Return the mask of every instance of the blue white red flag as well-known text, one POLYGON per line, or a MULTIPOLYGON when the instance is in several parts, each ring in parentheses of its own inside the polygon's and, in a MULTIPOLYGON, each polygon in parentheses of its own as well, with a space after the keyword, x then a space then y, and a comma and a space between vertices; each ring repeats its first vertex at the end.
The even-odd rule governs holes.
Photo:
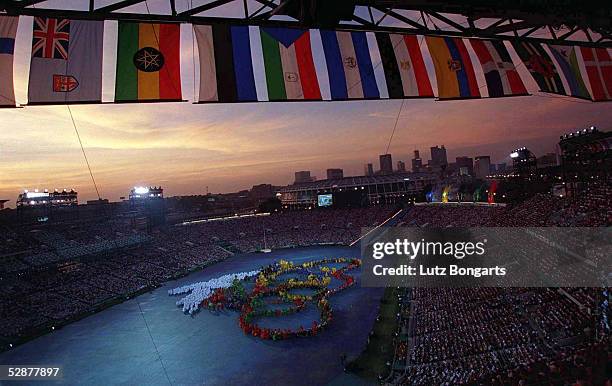
POLYGON ((482 67, 487 86, 489 97, 498 97, 522 95, 527 95, 527 91, 518 73, 502 40, 490 40, 470 39, 469 41, 475 52, 482 67))

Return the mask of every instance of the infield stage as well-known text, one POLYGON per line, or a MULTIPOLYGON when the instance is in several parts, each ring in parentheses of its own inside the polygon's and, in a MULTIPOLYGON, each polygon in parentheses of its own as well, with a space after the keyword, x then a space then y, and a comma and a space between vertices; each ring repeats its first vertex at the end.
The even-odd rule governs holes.
MULTIPOLYGON (((277 341, 269 341, 245 335, 238 325, 238 313, 233 311, 214 312, 202 310, 193 315, 187 315, 175 304, 179 296, 168 296, 168 289, 217 277, 225 274, 253 270, 282 259, 297 263, 336 257, 360 258, 359 248, 327 246, 277 250, 266 254, 256 253, 237 255, 178 280, 166 283, 152 292, 141 295, 0 354, 0 364, 39 365, 61 365, 64 371, 63 384, 112 385, 118 384, 133 385, 276 385, 281 384, 304 385, 326 385, 343 374, 341 357, 344 353, 349 359, 357 356, 364 347, 376 316, 383 289, 360 288, 360 268, 353 273, 357 279, 356 285, 332 296, 330 300, 334 312, 331 324, 317 336, 277 341)), ((315 312, 305 312, 292 315, 282 323, 309 326, 319 315, 315 312)))

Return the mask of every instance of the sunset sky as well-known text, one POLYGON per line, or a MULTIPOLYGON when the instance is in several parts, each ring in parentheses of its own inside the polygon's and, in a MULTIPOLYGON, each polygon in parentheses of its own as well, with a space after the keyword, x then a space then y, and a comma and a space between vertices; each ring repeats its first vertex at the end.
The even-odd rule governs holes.
MULTIPOLYGON (((327 167, 342 167, 347 175, 361 175, 366 161, 378 165, 378 155, 385 151, 401 102, 396 100, 374 101, 283 103, 261 103, 198 105, 190 103, 172 103, 71 106, 72 111, 102 196, 113 201, 124 195, 135 185, 163 185, 166 195, 204 194, 208 185, 210 192, 228 192, 246 188, 258 183, 287 184, 293 181, 293 171, 310 170, 318 177, 323 178, 327 167)), ((538 96, 461 101, 406 100, 390 149, 394 162, 404 160, 408 165, 414 149, 420 149, 423 158, 429 159, 429 146, 445 144, 451 162, 458 155, 491 155, 494 162, 508 162, 507 156, 514 147, 527 146, 538 155, 553 151, 560 135, 578 128, 593 126, 609 131, 612 118, 610 103, 598 103, 541 94, 523 66, 518 67, 530 92, 538 96)), ((66 106, 36 106, 17 109, 0 109, 0 199, 10 199, 13 207, 17 196, 22 189, 73 188, 79 192, 81 203, 96 196, 66 106)), ((15 52, 15 89, 18 103, 26 104, 31 40, 32 19, 24 16, 20 21, 15 52)), ((115 76, 116 22, 107 22, 104 45, 103 100, 112 102, 115 76)), ((195 74, 191 28, 182 24, 182 86, 184 99, 193 100, 195 74)), ((319 49, 320 41, 313 37, 316 64, 324 97, 329 95, 324 62, 319 49)), ((434 89, 436 84, 431 61, 426 54, 425 58, 434 89)), ((487 94, 480 68, 476 66, 481 93, 487 94)), ((263 92, 262 76, 257 77, 259 63, 255 63, 258 92, 263 92)), ((376 76, 382 76, 382 69, 378 66, 376 76)))

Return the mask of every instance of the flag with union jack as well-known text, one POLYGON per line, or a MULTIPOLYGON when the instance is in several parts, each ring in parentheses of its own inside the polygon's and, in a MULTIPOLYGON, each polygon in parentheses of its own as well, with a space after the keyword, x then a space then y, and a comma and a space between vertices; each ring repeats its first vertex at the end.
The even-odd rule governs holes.
POLYGON ((102 81, 102 66, 104 21, 38 17, 34 17, 30 78, 28 89, 28 104, 96 103, 101 101, 102 81))
POLYGON ((68 57, 68 50, 70 34, 70 19, 62 19, 39 17, 35 17, 33 30, 32 57, 63 59, 66 60, 68 57))

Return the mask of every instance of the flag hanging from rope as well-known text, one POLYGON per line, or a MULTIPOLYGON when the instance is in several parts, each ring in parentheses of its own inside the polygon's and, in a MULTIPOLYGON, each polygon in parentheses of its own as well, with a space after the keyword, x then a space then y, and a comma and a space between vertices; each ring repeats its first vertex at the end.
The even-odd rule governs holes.
POLYGON ((477 56, 483 71, 487 86, 489 97, 502 97, 509 96, 528 95, 527 91, 518 73, 502 40, 490 40, 470 39, 469 41, 477 56))
POLYGON ((115 102, 171 101, 178 101, 182 100, 180 72, 180 25, 175 23, 148 23, 126 22, 120 21, 118 31, 117 62, 116 69, 115 102))
POLYGON ((439 99, 456 99, 479 98, 480 95, 476 78, 470 58, 465 45, 461 38, 427 36, 426 39, 428 48, 433 61, 438 85, 438 95, 439 99))
POLYGON ((101 101, 102 87, 102 66, 104 22, 55 18, 34 17, 31 61, 28 91, 28 104, 96 103, 101 101))
POLYGON ((539 43, 535 43, 523 41, 515 41, 512 45, 519 56, 540 88, 540 91, 564 95, 567 95, 559 75, 549 55, 547 54, 539 43))
POLYGON ((260 33, 264 63, 268 96, 268 100, 322 100, 312 54, 309 30, 274 27, 260 27, 260 33))
POLYGON ((592 101, 607 101, 612 100, 612 61, 606 48, 602 48, 580 47, 580 48, 592 94, 592 101))
POLYGON ((257 101, 257 95, 254 77, 250 43, 249 26, 232 26, 224 24, 214 24, 212 25, 193 25, 198 47, 200 70, 199 102, 242 102, 257 101))
POLYGON ((434 97, 433 92, 416 35, 411 35, 380 33, 375 33, 376 38, 382 62, 389 98, 418 97, 434 97))
POLYGON ((332 100, 361 99, 369 99, 380 98, 379 90, 375 77, 367 40, 365 32, 320 30, 320 32, 328 74, 332 100))
POLYGON ((549 44, 548 47, 558 64, 558 68, 565 79, 569 87, 569 94, 574 97, 589 99, 591 98, 583 80, 579 66, 575 47, 564 45, 553 45, 549 44))
POLYGON ((13 76, 13 69, 14 49, 16 33, 18 22, 18 16, 0 16, 0 107, 12 107, 16 106, 14 91, 13 76))

